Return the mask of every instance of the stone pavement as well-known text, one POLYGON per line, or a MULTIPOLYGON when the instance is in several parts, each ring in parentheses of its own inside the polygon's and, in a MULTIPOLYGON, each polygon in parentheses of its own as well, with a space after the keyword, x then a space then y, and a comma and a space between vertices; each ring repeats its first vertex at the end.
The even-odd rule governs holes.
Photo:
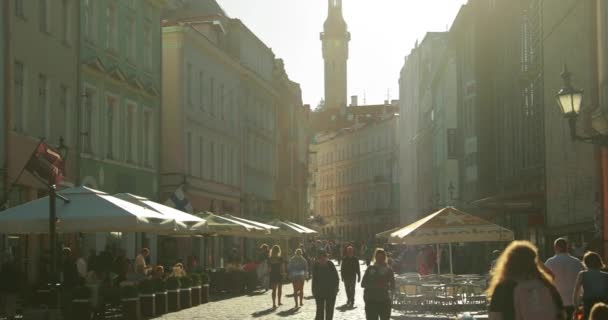
MULTIPOLYGON (((196 307, 165 315, 154 319, 161 320, 229 320, 254 319, 269 320, 273 319, 296 320, 314 320, 316 309, 315 302, 311 292, 311 282, 307 281, 305 285, 304 306, 298 309, 294 309, 294 299, 285 295, 291 295, 293 291, 291 284, 283 286, 283 305, 272 311, 271 291, 249 295, 244 295, 220 300, 196 307)), ((352 320, 365 319, 363 296, 363 289, 358 285, 356 291, 355 308, 346 308, 344 305, 346 301, 346 296, 342 281, 336 302, 336 309, 334 313, 334 320, 352 320)), ((391 319, 398 320, 430 320, 449 319, 444 316, 440 317, 428 315, 412 316, 406 316, 393 311, 391 319)), ((361 267, 362 275, 365 269, 364 263, 361 267)))
MULTIPOLYGON (((272 306, 271 291, 250 295, 245 295, 209 303, 196 307, 165 315, 154 319, 171 320, 220 320, 261 319, 265 320, 276 319, 303 320, 314 320, 316 309, 315 302, 311 292, 311 281, 305 282, 304 306, 298 309, 294 309, 294 301, 292 296, 286 297, 294 292, 291 284, 283 285, 283 296, 282 301, 283 305, 278 307, 276 310, 272 310, 272 306)), ((356 299, 354 308, 348 308, 343 307, 347 300, 342 281, 336 302, 336 309, 334 315, 334 320, 344 320, 365 319, 363 296, 363 290, 359 285, 356 290, 356 299)), ((362 266, 362 276, 365 269, 364 263, 362 266)))

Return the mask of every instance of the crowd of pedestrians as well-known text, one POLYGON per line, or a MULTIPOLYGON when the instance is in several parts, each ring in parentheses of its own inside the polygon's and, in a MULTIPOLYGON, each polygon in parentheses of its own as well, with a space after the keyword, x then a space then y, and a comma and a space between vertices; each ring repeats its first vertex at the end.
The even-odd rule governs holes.
POLYGON ((559 238, 554 243, 554 249, 555 255, 542 264, 539 258, 537 248, 531 243, 527 241, 514 241, 502 253, 495 263, 491 275, 491 280, 487 293, 490 300, 489 313, 489 320, 530 319, 538 320, 549 319, 574 319, 591 320, 608 319, 607 314, 608 310, 605 304, 608 300, 608 273, 604 271, 605 266, 599 254, 592 252, 587 252, 581 261, 569 253, 567 239, 559 238))

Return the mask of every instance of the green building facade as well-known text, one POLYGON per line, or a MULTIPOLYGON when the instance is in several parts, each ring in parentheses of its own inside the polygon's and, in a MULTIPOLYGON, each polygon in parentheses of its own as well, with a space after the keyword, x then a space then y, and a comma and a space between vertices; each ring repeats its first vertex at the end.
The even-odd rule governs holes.
POLYGON ((161 93, 161 41, 160 12, 166 1, 154 0, 82 0, 80 19, 80 91, 82 95, 79 112, 81 136, 78 147, 80 156, 78 168, 80 179, 78 183, 110 193, 127 192, 155 199, 158 193, 158 176, 160 129, 161 93))

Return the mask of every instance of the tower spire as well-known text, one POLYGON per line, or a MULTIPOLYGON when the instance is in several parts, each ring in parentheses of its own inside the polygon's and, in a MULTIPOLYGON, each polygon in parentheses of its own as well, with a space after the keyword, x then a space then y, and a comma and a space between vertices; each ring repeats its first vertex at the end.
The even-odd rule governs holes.
POLYGON ((350 37, 347 26, 342 14, 342 0, 328 0, 328 15, 324 25, 324 29, 321 35, 321 39, 323 46, 323 57, 325 61, 325 101, 328 109, 338 109, 344 112, 347 104, 347 74, 348 44, 350 37))

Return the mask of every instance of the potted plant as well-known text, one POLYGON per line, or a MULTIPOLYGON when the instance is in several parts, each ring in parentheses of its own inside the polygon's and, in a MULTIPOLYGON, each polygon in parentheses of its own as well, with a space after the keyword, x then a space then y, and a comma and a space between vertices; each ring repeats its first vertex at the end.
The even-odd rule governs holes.
POLYGON ((176 277, 169 277, 166 281, 166 286, 168 294, 168 311, 171 312, 180 311, 180 294, 179 289, 181 285, 180 279, 176 277))
POLYGON ((161 279, 155 279, 151 281, 155 290, 155 313, 157 316, 162 315, 168 312, 168 294, 165 281, 161 279))
POLYGON ((91 306, 90 299, 91 293, 89 288, 85 286, 81 286, 75 288, 73 292, 72 303, 72 316, 76 319, 91 319, 91 306))
POLYGON ((190 276, 191 285, 192 305, 193 306, 197 306, 201 304, 201 278, 200 274, 196 273, 192 273, 190 276))
POLYGON ((141 312, 144 317, 153 317, 156 315, 155 308, 155 297, 156 289, 152 280, 148 279, 143 279, 139 284, 139 295, 141 307, 141 312))
POLYGON ((207 273, 200 273, 202 286, 201 291, 201 304, 204 304, 209 302, 210 280, 209 274, 207 273))
POLYGON ((141 319, 140 304, 139 293, 137 287, 132 285, 128 285, 121 288, 121 302, 123 311, 123 315, 125 319, 130 319, 137 320, 141 319))
POLYGON ((180 305, 181 309, 191 308, 192 304, 191 279, 187 276, 184 276, 184 277, 179 278, 181 283, 180 290, 180 305))

